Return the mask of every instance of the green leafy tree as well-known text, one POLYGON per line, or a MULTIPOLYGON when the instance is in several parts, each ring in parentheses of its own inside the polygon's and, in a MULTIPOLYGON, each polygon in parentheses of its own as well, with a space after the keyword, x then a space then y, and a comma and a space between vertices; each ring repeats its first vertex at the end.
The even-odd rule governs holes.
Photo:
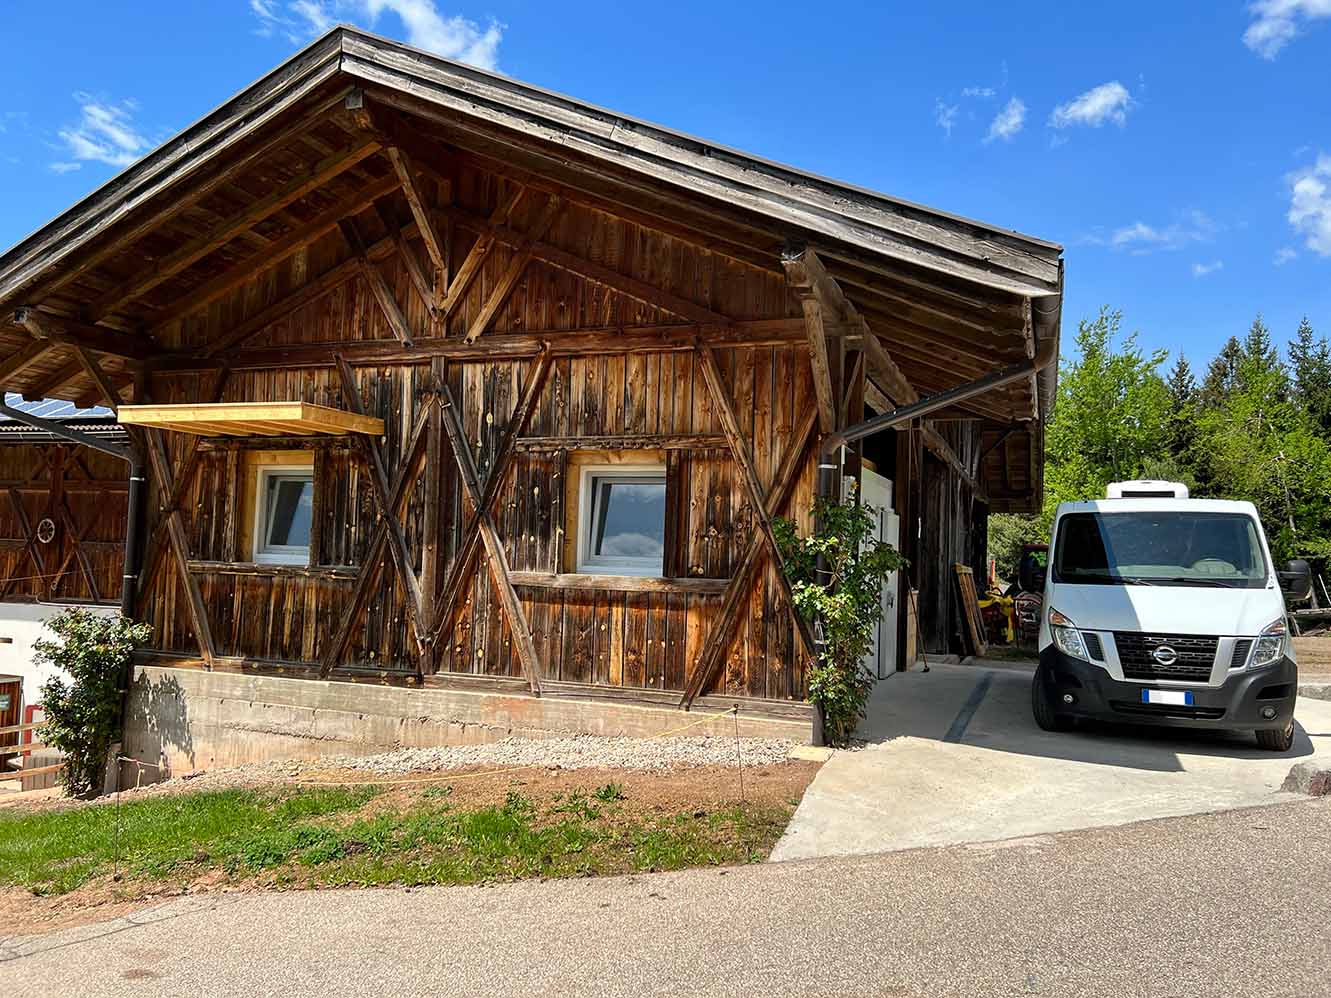
POLYGON ((1298 556, 1325 558, 1331 549, 1331 446, 1297 398, 1295 381, 1273 347, 1259 316, 1244 341, 1226 392, 1209 403, 1198 420, 1198 454, 1203 457, 1208 494, 1254 502, 1260 512, 1277 560, 1298 556))
POLYGON ((109 617, 76 607, 64 611, 48 620, 45 626, 58 640, 41 638, 34 642, 34 661, 54 666, 62 673, 49 679, 40 690, 47 724, 43 731, 44 740, 64 753, 62 779, 67 795, 79 797, 95 796, 101 789, 109 752, 121 724, 121 681, 135 646, 148 642, 152 629, 119 616, 109 617))
POLYGON ((1048 532, 1040 517, 1034 515, 1003 513, 994 513, 988 519, 988 555, 994 560, 997 574, 1000 579, 1015 583, 1023 548, 1027 544, 1048 542, 1048 532))
POLYGON ((854 495, 840 502, 817 498, 812 512, 817 529, 813 536, 800 537, 790 519, 774 518, 774 532, 784 560, 797 611, 821 632, 823 646, 809 678, 809 700, 823 708, 825 734, 832 744, 845 745, 862 716, 875 678, 861 663, 872 644, 873 634, 882 616, 881 591, 888 576, 905 565, 905 560, 892 545, 875 539, 876 510, 858 503, 854 495), (818 568, 821 561, 829 574, 820 578, 818 568))
POLYGON ((1046 462, 1044 528, 1048 527, 1057 503, 1102 497, 1107 483, 1140 476, 1147 461, 1165 453, 1171 402, 1170 392, 1159 371, 1167 356, 1163 350, 1146 353, 1137 346, 1136 334, 1121 335, 1122 313, 1103 308, 1094 320, 1080 322, 1075 340, 1077 358, 1062 361, 1056 405, 1046 434, 1046 462))

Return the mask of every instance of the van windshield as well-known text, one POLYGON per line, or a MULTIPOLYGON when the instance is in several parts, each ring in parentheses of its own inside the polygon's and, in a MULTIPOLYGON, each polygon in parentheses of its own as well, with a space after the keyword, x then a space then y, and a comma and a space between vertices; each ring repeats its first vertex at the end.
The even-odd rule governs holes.
POLYGON ((1110 584, 1208 586, 1263 589, 1268 578, 1255 520, 1244 514, 1189 511, 1154 512, 1071 513, 1061 518, 1055 546, 1054 580, 1074 584, 1110 584))

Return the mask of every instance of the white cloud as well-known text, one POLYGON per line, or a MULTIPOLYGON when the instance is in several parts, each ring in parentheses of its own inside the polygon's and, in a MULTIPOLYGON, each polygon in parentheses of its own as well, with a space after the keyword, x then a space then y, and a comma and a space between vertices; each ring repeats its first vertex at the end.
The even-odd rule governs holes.
POLYGON ((938 127, 944 131, 949 138, 960 109, 957 105, 948 105, 938 98, 935 109, 935 121, 938 127))
POLYGON ((1049 126, 1060 129, 1079 125, 1099 127, 1108 121, 1121 126, 1125 125, 1128 112, 1133 105, 1133 100, 1127 89, 1119 81, 1112 81, 1096 87, 1055 108, 1049 120, 1049 126))
POLYGON ((1273 261, 1274 265, 1278 267, 1286 264, 1297 258, 1297 251, 1290 247, 1282 247, 1275 253, 1273 261))
POLYGON ((80 107, 80 117, 77 123, 63 127, 57 132, 66 157, 50 166, 57 172, 67 172, 86 160, 121 168, 128 166, 146 152, 150 143, 139 131, 132 117, 138 108, 136 103, 128 100, 115 104, 84 93, 74 93, 74 98, 80 107))
POLYGON ((1191 271, 1194 278, 1200 278, 1223 269, 1223 261, 1219 260, 1215 260, 1210 263, 1193 263, 1191 267, 1191 271))
POLYGON ((49 163, 49 169, 58 174, 63 174, 79 170, 81 169, 81 163, 76 162, 58 161, 49 163))
POLYGON ((969 98, 990 99, 996 96, 997 92, 995 88, 991 87, 984 87, 975 86, 962 88, 961 95, 964 98, 969 98))
POLYGON ((1257 0, 1248 7, 1255 17, 1243 35, 1243 41, 1252 50, 1265 59, 1272 60, 1285 46, 1299 35, 1307 22, 1331 17, 1331 0, 1257 0))
POLYGON ((1151 225, 1139 220, 1115 230, 1106 238, 1102 236, 1090 237, 1089 242, 1131 252, 1134 255, 1145 255, 1159 251, 1176 251, 1193 244, 1209 242, 1220 228, 1210 217, 1200 210, 1193 209, 1183 213, 1179 220, 1165 226, 1151 225))
POLYGON ((405 40, 410 44, 448 58, 492 70, 498 67, 498 49, 503 37, 504 26, 493 20, 485 27, 461 16, 444 16, 434 0, 284 0, 249 0, 250 9, 260 24, 255 32, 265 37, 281 35, 294 44, 300 44, 328 30, 341 20, 358 21, 375 28, 382 14, 392 13, 400 23, 405 40))
POLYGON ((1026 116, 1026 106, 1019 98, 1013 97, 992 121, 985 142, 997 139, 1010 140, 1021 131, 1024 125, 1026 116))
POLYGON ((1286 217, 1297 233, 1303 236, 1307 248, 1322 256, 1331 256, 1331 155, 1320 153, 1315 164, 1289 175, 1290 193, 1290 207, 1286 217))

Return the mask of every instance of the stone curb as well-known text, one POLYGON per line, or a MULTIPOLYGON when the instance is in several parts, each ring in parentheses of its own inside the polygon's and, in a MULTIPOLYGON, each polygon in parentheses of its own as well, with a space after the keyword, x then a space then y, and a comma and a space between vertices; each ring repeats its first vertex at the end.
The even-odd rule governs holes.
POLYGON ((1331 795, 1331 769, 1326 762, 1313 761, 1298 762, 1291 769, 1281 787, 1281 791, 1306 794, 1312 796, 1319 797, 1331 795))
POLYGON ((1301 683, 1298 688, 1298 696, 1324 700, 1331 700, 1331 682, 1318 681, 1301 683))

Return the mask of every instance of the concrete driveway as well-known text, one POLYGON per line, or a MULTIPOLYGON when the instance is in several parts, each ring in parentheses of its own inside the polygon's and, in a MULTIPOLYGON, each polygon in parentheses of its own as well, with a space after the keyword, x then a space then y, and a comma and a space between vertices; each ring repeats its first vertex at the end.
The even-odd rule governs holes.
POLYGON ((1278 789, 1293 764, 1312 756, 1331 757, 1331 701, 1300 699, 1296 712, 1296 741, 1289 753, 1277 754, 1257 749, 1250 735, 1088 725, 1069 733, 1046 733, 1035 725, 1030 708, 1031 667, 966 664, 896 674, 877 684, 862 731, 867 746, 835 753, 815 778, 772 856, 773 860, 883 852, 916 847, 992 841, 1273 803, 1297 798, 1278 789))

